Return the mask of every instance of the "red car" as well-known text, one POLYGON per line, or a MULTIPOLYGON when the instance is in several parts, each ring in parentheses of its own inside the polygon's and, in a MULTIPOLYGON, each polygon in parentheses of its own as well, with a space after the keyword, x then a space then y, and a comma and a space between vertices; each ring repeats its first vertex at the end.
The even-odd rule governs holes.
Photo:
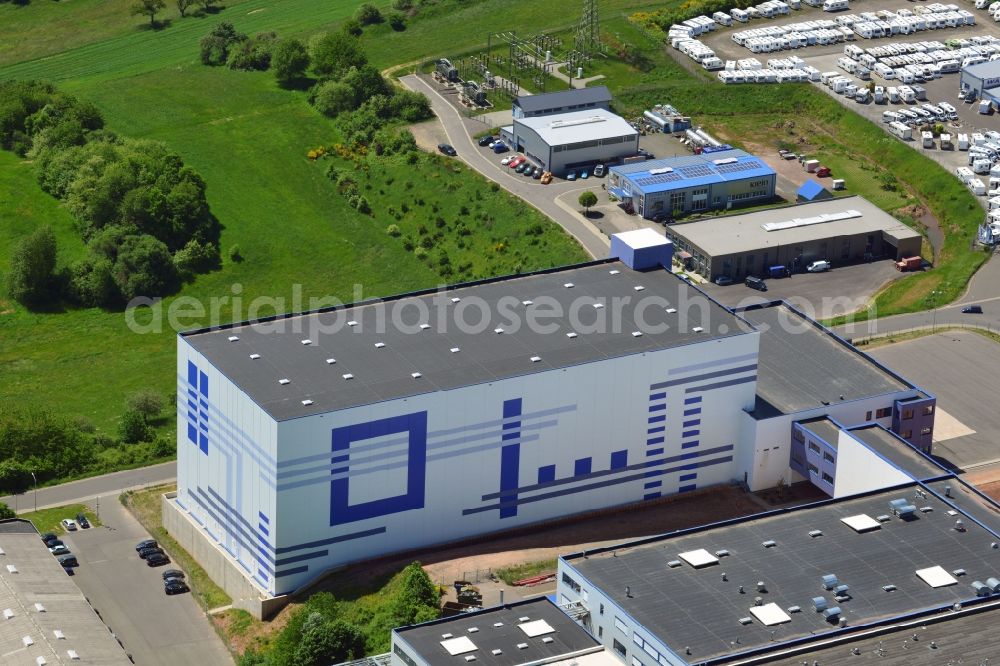
POLYGON ((526 161, 526 158, 522 156, 519 156, 510 162, 509 162, 507 166, 512 169, 515 168, 526 161))

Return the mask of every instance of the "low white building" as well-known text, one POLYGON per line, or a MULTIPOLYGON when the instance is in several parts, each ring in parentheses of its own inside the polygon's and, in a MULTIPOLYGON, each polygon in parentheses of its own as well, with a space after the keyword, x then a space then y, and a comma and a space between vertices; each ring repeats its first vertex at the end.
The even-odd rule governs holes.
POLYGON ((552 115, 516 118, 513 125, 505 130, 514 149, 523 153, 535 165, 560 176, 575 169, 589 168, 600 163, 615 163, 626 157, 637 155, 639 134, 625 119, 604 109, 594 108, 552 115))

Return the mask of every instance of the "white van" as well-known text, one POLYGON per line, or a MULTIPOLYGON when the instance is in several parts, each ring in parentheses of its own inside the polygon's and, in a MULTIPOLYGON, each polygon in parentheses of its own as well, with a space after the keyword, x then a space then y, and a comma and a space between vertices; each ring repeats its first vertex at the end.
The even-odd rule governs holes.
POLYGON ((819 260, 811 263, 807 266, 806 270, 811 273, 824 272, 830 270, 831 266, 830 262, 825 260, 819 260))

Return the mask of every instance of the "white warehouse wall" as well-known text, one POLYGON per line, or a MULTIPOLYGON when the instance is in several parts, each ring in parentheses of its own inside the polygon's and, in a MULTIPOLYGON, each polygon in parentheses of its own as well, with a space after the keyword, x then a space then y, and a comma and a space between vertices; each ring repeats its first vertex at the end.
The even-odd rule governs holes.
POLYGON ((845 430, 841 430, 838 439, 836 457, 836 474, 834 478, 834 499, 912 482, 911 477, 884 459, 845 430))
POLYGON ((738 413, 754 404, 758 332, 739 335, 494 382, 295 419, 278 423, 276 542, 279 552, 277 594, 293 590, 331 567, 375 556, 512 528, 565 515, 634 502, 732 480, 737 472, 733 458, 740 438, 738 413), (502 507, 497 495, 506 489, 502 507))
POLYGON ((274 588, 272 535, 275 513, 274 476, 276 472, 276 423, 242 391, 211 365, 179 335, 177 349, 177 440, 177 469, 178 491, 175 502, 194 519, 207 539, 225 551, 247 577, 263 590, 272 593, 274 588), (189 378, 190 363, 194 365, 195 375, 189 378), (192 427, 196 442, 189 439, 192 427))
POLYGON ((819 406, 813 409, 756 421, 749 415, 745 415, 749 432, 745 439, 748 451, 753 450, 753 459, 746 471, 751 492, 773 487, 782 480, 789 484, 802 478, 789 468, 792 422, 824 416, 828 416, 847 427, 873 422, 891 429, 892 415, 881 419, 874 418, 876 411, 883 408, 891 408, 897 399, 918 394, 916 388, 853 401, 819 406), (868 411, 872 413, 872 419, 866 419, 868 411), (776 445, 780 447, 777 452, 773 451, 776 445))

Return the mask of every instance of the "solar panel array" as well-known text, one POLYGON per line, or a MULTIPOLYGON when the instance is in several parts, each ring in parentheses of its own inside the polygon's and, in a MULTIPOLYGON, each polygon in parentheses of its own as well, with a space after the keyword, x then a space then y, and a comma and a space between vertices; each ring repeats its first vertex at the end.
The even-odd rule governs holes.
POLYGON ((760 162, 753 160, 749 161, 719 165, 715 166, 717 171, 722 174, 727 174, 740 172, 762 168, 760 162))
POLYGON ((707 177, 713 175, 713 169, 706 165, 694 165, 681 167, 678 169, 685 177, 690 178, 707 177))
POLYGON ((659 184, 678 181, 684 179, 681 175, 675 172, 668 173, 639 178, 635 181, 637 185, 644 187, 646 186, 659 184))

